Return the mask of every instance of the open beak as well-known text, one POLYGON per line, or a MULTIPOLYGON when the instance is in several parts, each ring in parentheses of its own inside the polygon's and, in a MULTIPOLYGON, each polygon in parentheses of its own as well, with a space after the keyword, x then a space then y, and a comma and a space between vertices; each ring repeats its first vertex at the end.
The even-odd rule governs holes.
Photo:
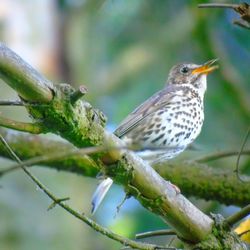
POLYGON ((206 74, 206 75, 212 72, 220 66, 216 65, 212 65, 220 59, 212 59, 214 60, 210 60, 201 66, 200 66, 196 68, 192 71, 192 74, 206 74))

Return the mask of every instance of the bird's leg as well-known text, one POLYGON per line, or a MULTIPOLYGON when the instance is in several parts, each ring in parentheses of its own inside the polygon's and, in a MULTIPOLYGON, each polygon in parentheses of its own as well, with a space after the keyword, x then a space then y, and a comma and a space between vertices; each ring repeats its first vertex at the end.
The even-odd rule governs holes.
POLYGON ((114 216, 115 219, 116 217, 120 211, 121 208, 127 199, 128 199, 132 196, 130 194, 126 193, 124 197, 120 203, 121 204, 118 204, 116 208, 116 212, 114 216))

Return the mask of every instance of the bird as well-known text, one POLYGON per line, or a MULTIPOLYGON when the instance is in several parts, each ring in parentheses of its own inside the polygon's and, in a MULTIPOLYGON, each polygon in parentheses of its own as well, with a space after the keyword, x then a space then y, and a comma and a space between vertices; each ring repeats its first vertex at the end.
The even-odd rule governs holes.
MULTIPOLYGON (((181 63, 174 66, 171 69, 164 88, 156 93, 140 105, 131 113, 127 116, 114 132, 115 135, 123 140, 131 148, 137 148, 136 153, 143 159, 149 162, 150 164, 174 158, 186 149, 197 137, 200 134, 204 119, 204 97, 207 87, 207 75, 219 67, 216 63, 219 59, 212 59, 201 65, 191 63, 181 63)), ((113 182, 111 178, 105 178, 98 186, 92 198, 92 213, 95 213, 113 182)))

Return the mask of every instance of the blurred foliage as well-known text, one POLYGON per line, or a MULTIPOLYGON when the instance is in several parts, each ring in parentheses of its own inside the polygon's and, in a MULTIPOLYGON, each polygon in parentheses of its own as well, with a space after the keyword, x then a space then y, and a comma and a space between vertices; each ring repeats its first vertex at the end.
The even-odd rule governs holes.
MULTIPOLYGON (((213 58, 220 58, 220 69, 208 78, 208 89, 205 101, 205 123, 201 134, 196 142, 200 150, 183 154, 180 158, 189 159, 208 152, 230 149, 239 149, 250 121, 250 72, 249 68, 250 58, 250 32, 235 26, 230 22, 236 14, 230 11, 197 9, 197 4, 204 1, 136 0, 132 1, 118 0, 61 0, 55 1, 43 0, 35 1, 5 0, 0 7, 0 38, 18 53, 55 82, 68 82, 75 86, 85 84, 89 90, 86 99, 105 113, 109 119, 108 128, 113 128, 130 112, 139 104, 163 86, 170 68, 178 62, 187 61, 202 63, 213 58)), ((58 208, 47 213, 46 208, 49 204, 48 200, 20 171, 0 179, 0 249, 12 250, 33 249, 118 249, 118 244, 96 233, 58 208)), ((128 200, 114 220, 115 208, 121 200, 123 193, 115 187, 109 195, 104 206, 97 212, 96 219, 103 224, 124 235, 132 237, 137 232, 163 228, 164 224, 160 219, 146 211, 133 199, 128 200)), ((61 197, 70 196, 72 205, 80 210, 89 211, 91 196, 97 181, 73 175, 38 169, 33 171, 53 190, 61 197)), ((192 200, 205 211, 215 211, 225 214, 231 213, 238 208, 232 207, 227 208, 216 203, 192 200)), ((22 120, 29 119, 22 108, 11 108, 0 109, 4 115, 22 120)), ((1 82, 1 99, 14 98, 15 94, 1 82)), ((220 167, 235 168, 235 157, 218 161, 220 167)), ((243 156, 241 160, 242 169, 249 173, 250 169, 250 159, 243 156)), ((3 161, 1 165, 5 167, 7 163, 3 161)))

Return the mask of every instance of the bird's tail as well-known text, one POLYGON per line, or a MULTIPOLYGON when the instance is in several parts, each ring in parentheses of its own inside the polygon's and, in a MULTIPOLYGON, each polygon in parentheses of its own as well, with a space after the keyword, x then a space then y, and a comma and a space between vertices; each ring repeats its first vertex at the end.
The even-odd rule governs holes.
POLYGON ((94 214, 97 210, 100 205, 106 194, 110 188, 113 182, 114 181, 110 178, 107 178, 103 180, 98 186, 92 197, 92 201, 91 202, 92 206, 91 213, 94 214))

